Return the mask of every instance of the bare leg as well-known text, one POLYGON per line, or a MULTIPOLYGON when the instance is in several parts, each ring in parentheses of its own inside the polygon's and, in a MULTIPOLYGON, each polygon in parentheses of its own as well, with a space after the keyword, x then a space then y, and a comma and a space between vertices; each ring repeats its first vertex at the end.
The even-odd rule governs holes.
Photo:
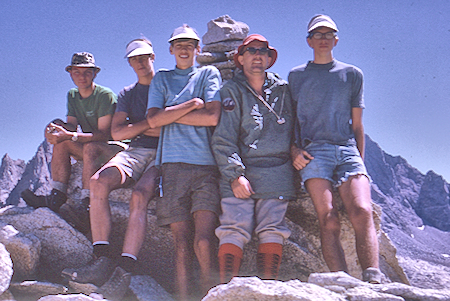
POLYGON ((356 243, 356 248, 358 256, 362 269, 364 270, 369 267, 373 267, 378 268, 379 262, 379 249, 377 236, 373 220, 370 188, 369 181, 366 176, 361 175, 350 177, 348 181, 344 182, 339 188, 339 192, 351 222, 355 231, 356 243))
POLYGON ((147 223, 147 207, 150 200, 154 197, 155 185, 155 178, 159 175, 159 171, 154 167, 145 172, 136 184, 133 190, 130 203, 130 215, 124 241, 123 252, 131 254, 137 257, 137 256, 145 238, 145 235, 147 223))
POLYGON ((217 279, 217 257, 214 253, 214 246, 215 236, 214 231, 217 226, 217 215, 211 211, 201 210, 194 213, 195 230, 194 245, 194 250, 200 266, 200 284, 202 297, 206 294, 208 290, 218 283, 217 279))
POLYGON ((52 180, 66 184, 67 184, 69 180, 71 172, 71 164, 70 157, 72 156, 78 160, 82 158, 83 150, 83 145, 69 140, 54 145, 51 164, 52 180))
POLYGON ((189 300, 189 276, 191 273, 192 267, 193 251, 192 247, 193 233, 193 226, 191 221, 183 221, 171 224, 170 226, 174 240, 175 248, 176 272, 176 285, 178 293, 179 300, 189 300))
POLYGON ((109 167, 99 173, 97 173, 91 178, 90 183, 91 190, 90 191, 90 219, 93 242, 100 241, 108 241, 111 230, 111 215, 108 197, 110 192, 115 189, 121 187, 121 175, 119 171, 116 167, 109 167))
POLYGON ((110 145, 104 142, 91 142, 83 144, 83 162, 82 183, 83 189, 89 189, 90 179, 100 168, 102 166, 118 153, 124 149, 119 146, 115 145, 110 145))
POLYGON ((306 187, 312 199, 319 219, 321 239, 322 252, 326 263, 330 271, 347 271, 347 267, 344 254, 340 240, 340 224, 338 212, 333 203, 332 190, 331 184, 328 180, 315 178, 306 181, 306 187))

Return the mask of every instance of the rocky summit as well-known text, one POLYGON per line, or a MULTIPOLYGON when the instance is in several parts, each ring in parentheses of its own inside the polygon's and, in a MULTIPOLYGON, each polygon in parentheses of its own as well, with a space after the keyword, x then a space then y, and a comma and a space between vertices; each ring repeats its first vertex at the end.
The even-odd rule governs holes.
MULTIPOLYGON (((292 234, 284 246, 279 280, 261 280, 255 277, 257 241, 251 241, 245 248, 240 277, 236 277, 229 283, 213 287, 202 300, 353 300, 423 300, 450 300, 450 186, 443 178, 432 171, 422 174, 401 157, 388 155, 366 135, 366 164, 373 182, 371 187, 375 222, 380 248, 380 268, 384 275, 381 284, 368 284, 361 281, 361 269, 356 255, 353 229, 338 196, 336 196, 340 209, 342 242, 350 274, 329 272, 321 254, 318 223, 311 200, 306 192, 299 189, 298 198, 290 203, 287 214, 287 222, 292 234)), ((52 148, 45 140, 37 149, 35 156, 27 163, 22 160, 13 160, 5 153, 0 169, 0 300, 95 300, 88 296, 97 288, 91 284, 77 284, 60 278, 61 269, 82 266, 92 259, 91 236, 80 233, 57 214, 46 208, 32 209, 20 199, 20 192, 28 188, 40 195, 50 192, 50 167, 52 148)), ((156 226, 155 199, 148 206, 148 228, 143 246, 139 255, 139 269, 132 278, 125 300, 174 300, 174 254, 172 237, 169 229, 156 226)), ((203 36, 204 54, 198 57, 200 65, 215 64, 225 79, 232 77, 235 69, 232 57, 237 47, 249 32, 248 26, 225 15, 208 23, 208 32, 203 36)), ((113 221, 112 246, 120 252, 129 214, 128 203, 131 193, 131 189, 119 189, 110 194, 110 203, 113 221)), ((76 204, 80 200, 82 163, 74 162, 68 190, 69 203, 76 204)), ((194 279, 197 279, 198 263, 194 262, 194 279)))

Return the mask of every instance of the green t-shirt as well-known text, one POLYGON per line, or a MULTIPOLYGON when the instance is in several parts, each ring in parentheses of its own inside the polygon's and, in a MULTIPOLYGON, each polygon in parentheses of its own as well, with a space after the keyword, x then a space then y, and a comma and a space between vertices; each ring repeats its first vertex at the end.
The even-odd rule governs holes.
POLYGON ((71 89, 68 93, 68 104, 67 102, 68 111, 67 116, 75 117, 83 132, 88 133, 98 130, 98 118, 108 115, 113 115, 115 111, 117 101, 117 97, 111 89, 97 85, 96 85, 93 92, 89 97, 82 99, 78 91, 78 88, 71 89))

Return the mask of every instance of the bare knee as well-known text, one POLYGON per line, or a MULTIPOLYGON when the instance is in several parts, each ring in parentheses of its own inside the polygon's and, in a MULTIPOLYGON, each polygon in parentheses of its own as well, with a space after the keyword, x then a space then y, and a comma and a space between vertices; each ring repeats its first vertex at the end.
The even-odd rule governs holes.
POLYGON ((319 215, 319 218, 320 228, 322 232, 332 233, 338 235, 339 235, 340 231, 340 222, 338 213, 333 210, 319 215))
POLYGON ((147 211, 147 207, 150 199, 151 198, 150 194, 151 194, 149 190, 143 189, 139 189, 139 188, 133 190, 130 203, 130 214, 143 213, 147 211))
POLYGON ((209 237, 196 237, 194 241, 194 248, 196 253, 200 252, 204 252, 210 250, 211 246, 211 241, 209 237))
POLYGON ((99 146, 98 142, 90 142, 83 144, 83 158, 91 158, 97 156, 101 149, 99 146))
POLYGON ((120 185, 120 174, 118 170, 114 167, 109 167, 99 172, 95 173, 89 180, 90 189, 93 191, 106 191, 109 193, 120 185))
POLYGON ((351 208, 347 208, 347 212, 350 220, 353 224, 366 224, 372 220, 372 207, 370 203, 366 204, 364 204, 352 206, 351 208))

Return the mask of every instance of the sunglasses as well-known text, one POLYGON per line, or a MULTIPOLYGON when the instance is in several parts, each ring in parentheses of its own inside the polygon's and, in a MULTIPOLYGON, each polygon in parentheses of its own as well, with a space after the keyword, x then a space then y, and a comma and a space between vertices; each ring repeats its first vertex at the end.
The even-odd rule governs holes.
POLYGON ((258 51, 260 55, 264 55, 268 53, 270 49, 266 47, 262 48, 248 47, 241 53, 244 54, 247 50, 251 55, 255 55, 258 51))
POLYGON ((337 35, 335 32, 319 33, 321 32, 313 32, 308 35, 308 38, 312 39, 312 38, 317 40, 324 39, 329 40, 333 39, 338 36, 337 35))

